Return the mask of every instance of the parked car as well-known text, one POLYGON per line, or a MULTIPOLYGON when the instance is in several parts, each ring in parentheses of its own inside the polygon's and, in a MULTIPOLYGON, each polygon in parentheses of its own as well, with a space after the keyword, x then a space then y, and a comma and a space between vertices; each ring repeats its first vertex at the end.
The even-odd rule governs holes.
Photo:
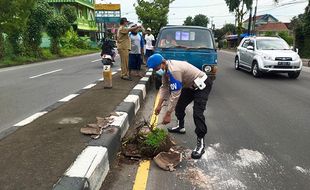
POLYGON ((248 37, 243 39, 237 49, 237 52, 235 58, 235 70, 243 69, 251 72, 254 77, 261 77, 265 73, 287 73, 289 78, 297 79, 302 69, 302 62, 297 52, 293 51, 289 46, 282 38, 276 37, 248 37))
MULTIPOLYGON (((193 26, 166 26, 161 29, 156 40, 154 52, 159 53, 167 60, 177 60, 186 61, 200 69, 213 79, 215 79, 217 68, 217 52, 212 31, 205 27, 193 26)), ((155 86, 158 90, 161 84, 161 77, 156 75, 155 86)))

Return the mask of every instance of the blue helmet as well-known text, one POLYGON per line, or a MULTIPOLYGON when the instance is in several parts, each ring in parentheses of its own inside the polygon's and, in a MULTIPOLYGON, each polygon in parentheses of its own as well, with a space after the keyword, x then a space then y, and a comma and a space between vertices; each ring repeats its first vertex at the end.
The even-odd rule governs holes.
POLYGON ((164 59, 161 54, 155 53, 157 54, 154 54, 148 58, 147 63, 148 68, 153 68, 153 69, 157 67, 161 64, 164 59))

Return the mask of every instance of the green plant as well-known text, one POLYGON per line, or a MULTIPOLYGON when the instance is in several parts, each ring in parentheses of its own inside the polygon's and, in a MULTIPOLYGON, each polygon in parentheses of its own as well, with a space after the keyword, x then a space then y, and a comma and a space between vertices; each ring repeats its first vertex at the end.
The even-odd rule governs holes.
POLYGON ((31 11, 31 13, 28 21, 24 38, 26 49, 28 55, 32 55, 37 57, 41 56, 42 51, 41 53, 40 45, 42 41, 42 32, 48 21, 52 16, 53 12, 51 8, 46 1, 42 0, 39 0, 35 5, 31 11))
POLYGON ((64 5, 63 10, 63 14, 66 18, 68 22, 72 25, 76 20, 77 19, 76 8, 73 6, 68 5, 64 5))
POLYGON ((60 54, 60 46, 59 48, 60 39, 68 30, 70 27, 69 23, 63 15, 54 15, 49 21, 47 25, 47 32, 48 34, 51 38, 51 52, 54 54, 60 54))
POLYGON ((162 129, 156 128, 152 131, 152 132, 148 134, 144 142, 145 144, 153 149, 155 149, 155 150, 160 147, 163 142, 165 142, 166 139, 168 135, 166 131, 162 129))

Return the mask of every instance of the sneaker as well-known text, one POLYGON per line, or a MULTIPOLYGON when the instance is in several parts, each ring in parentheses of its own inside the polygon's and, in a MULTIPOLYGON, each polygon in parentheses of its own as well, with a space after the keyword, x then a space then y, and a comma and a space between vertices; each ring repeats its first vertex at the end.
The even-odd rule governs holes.
POLYGON ((200 159, 202 155, 203 155, 205 151, 204 149, 205 147, 204 142, 204 138, 198 138, 197 136, 197 144, 196 148, 192 151, 191 156, 194 159, 200 159))
POLYGON ((186 133, 184 125, 184 120, 182 121, 178 121, 178 123, 176 127, 174 127, 168 128, 168 132, 173 133, 185 134, 186 133))

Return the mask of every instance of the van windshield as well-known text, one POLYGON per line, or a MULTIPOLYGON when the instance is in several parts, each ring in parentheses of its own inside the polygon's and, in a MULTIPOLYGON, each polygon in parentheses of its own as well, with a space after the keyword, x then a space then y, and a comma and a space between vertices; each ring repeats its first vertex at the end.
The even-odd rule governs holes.
POLYGON ((211 32, 209 30, 197 29, 190 29, 175 28, 171 29, 164 29, 160 34, 158 41, 158 47, 161 48, 179 48, 198 49, 214 49, 213 41, 211 32))

